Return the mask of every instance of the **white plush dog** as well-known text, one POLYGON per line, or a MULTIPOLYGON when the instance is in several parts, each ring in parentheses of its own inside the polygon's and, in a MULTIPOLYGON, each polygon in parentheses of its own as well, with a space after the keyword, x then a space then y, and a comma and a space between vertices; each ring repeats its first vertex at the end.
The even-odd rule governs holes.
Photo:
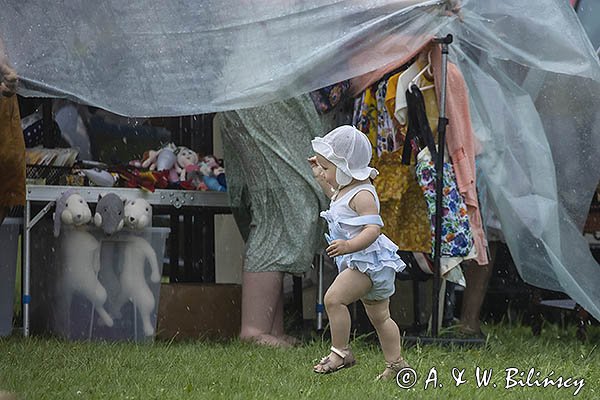
POLYGON ((97 278, 100 267, 100 242, 83 227, 91 221, 91 211, 87 203, 79 194, 72 190, 67 190, 57 202, 54 218, 54 234, 57 238, 60 234, 61 224, 70 225, 69 229, 65 229, 62 235, 62 259, 64 263, 63 274, 59 284, 59 297, 63 302, 61 310, 66 319, 64 329, 68 329, 71 301, 74 293, 80 293, 90 301, 104 323, 109 326, 113 326, 113 320, 104 308, 107 297, 107 292, 97 278))
MULTIPOLYGON (((114 239, 119 240, 123 255, 122 270, 119 277, 120 293, 111 305, 111 314, 116 318, 121 318, 120 310, 127 301, 131 301, 136 308, 142 320, 144 335, 149 336, 154 335, 154 327, 150 318, 156 303, 152 292, 149 287, 145 277, 145 266, 147 261, 151 270, 150 280, 154 283, 160 282, 160 275, 157 256, 153 248, 147 240, 135 233, 128 234, 124 232, 114 239)), ((152 224, 152 208, 146 200, 142 199, 128 200, 124 209, 125 223, 127 227, 133 230, 141 231, 152 224)))
POLYGON ((152 225, 152 207, 145 199, 135 199, 133 200, 127 200, 124 208, 125 224, 127 228, 135 230, 140 230, 152 225))

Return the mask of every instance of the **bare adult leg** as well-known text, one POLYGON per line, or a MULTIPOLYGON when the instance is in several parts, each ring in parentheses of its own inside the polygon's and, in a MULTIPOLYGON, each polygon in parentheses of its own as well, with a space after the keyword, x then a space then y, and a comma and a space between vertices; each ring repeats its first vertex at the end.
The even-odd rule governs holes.
POLYGON ((276 337, 282 337, 284 334, 284 320, 283 316, 284 312, 284 307, 283 284, 283 279, 282 281, 282 285, 279 291, 278 301, 275 310, 273 318, 273 322, 270 334, 276 337))
MULTIPOLYGON (((351 320, 347 306, 365 296, 371 288, 372 283, 369 277, 365 274, 353 269, 347 268, 338 275, 330 287, 325 295, 324 301, 330 326, 332 342, 332 346, 341 350, 348 348, 350 334, 351 320)), ((331 362, 329 368, 334 368, 343 363, 343 359, 335 352, 331 352, 328 356, 331 362)), ((316 372, 323 372, 325 367, 318 363, 314 368, 316 372)))
POLYGON ((493 268, 496 255, 497 247, 496 242, 490 242, 490 263, 487 265, 479 265, 474 262, 467 262, 464 271, 467 286, 464 291, 461 313, 461 330, 466 333, 480 333, 480 315, 481 307, 483 303, 493 268))
POLYGON ((292 336, 285 334, 284 323, 284 302, 283 285, 283 281, 278 302, 273 320, 273 324, 272 329, 270 333, 273 336, 285 341, 292 346, 300 345, 300 340, 292 336))
POLYGON ((271 346, 282 347, 290 347, 286 341, 276 337, 271 334, 277 309, 281 296, 282 290, 283 272, 248 272, 244 271, 242 279, 242 316, 240 338, 242 340, 271 346))

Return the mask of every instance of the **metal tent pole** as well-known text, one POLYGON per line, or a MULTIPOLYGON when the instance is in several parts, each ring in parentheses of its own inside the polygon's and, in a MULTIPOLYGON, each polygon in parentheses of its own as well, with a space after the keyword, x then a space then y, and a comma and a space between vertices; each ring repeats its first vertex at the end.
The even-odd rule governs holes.
POLYGON ((447 338, 438 336, 440 315, 439 313, 440 299, 444 295, 440 293, 441 283, 440 266, 441 262, 441 223, 443 191, 443 166, 445 147, 445 141, 446 127, 448 123, 446 116, 446 94, 448 51, 449 44, 453 41, 453 36, 449 34, 444 37, 433 39, 433 43, 441 45, 442 58, 441 73, 439 108, 438 135, 438 150, 435 162, 435 168, 437 172, 436 181, 436 209, 435 232, 434 261, 434 271, 432 298, 431 337, 411 336, 403 336, 403 343, 407 345, 418 344, 465 345, 474 346, 485 345, 486 340, 481 338, 459 338, 453 337, 447 338))
POLYGON ((441 245, 442 223, 443 174, 446 127, 448 123, 446 116, 446 93, 448 46, 454 39, 449 33, 446 37, 433 39, 435 43, 440 43, 442 56, 439 110, 438 133, 438 148, 437 157, 435 163, 436 175, 436 207, 435 230, 434 263, 434 277, 432 295, 432 337, 438 337, 440 291, 441 281, 440 269, 441 265, 441 245))

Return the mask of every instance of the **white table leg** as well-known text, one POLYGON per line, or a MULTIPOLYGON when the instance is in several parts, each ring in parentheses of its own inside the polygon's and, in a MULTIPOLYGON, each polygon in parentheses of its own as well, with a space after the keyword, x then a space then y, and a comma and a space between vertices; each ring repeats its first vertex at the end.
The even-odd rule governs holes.
POLYGON ((30 294, 30 231, 31 205, 29 201, 26 200, 24 220, 24 236, 23 240, 24 250, 24 266, 22 272, 22 301, 23 323, 23 337, 29 337, 29 316, 30 294))

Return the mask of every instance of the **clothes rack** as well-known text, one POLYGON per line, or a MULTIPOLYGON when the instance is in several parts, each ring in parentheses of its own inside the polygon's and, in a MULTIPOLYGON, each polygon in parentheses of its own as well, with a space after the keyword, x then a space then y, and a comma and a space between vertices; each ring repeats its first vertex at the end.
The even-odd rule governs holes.
POLYGON ((441 78, 442 80, 440 89, 438 130, 438 149, 435 162, 435 168, 437 172, 436 179, 436 209, 435 232, 434 257, 434 270, 432 306, 432 337, 438 337, 440 291, 441 285, 441 244, 442 222, 443 175, 445 144, 446 127, 448 123, 446 116, 446 92, 448 49, 453 40, 453 36, 449 34, 443 38, 435 38, 433 42, 441 44, 442 61, 441 66, 441 78))
MULTIPOLYGON (((435 234, 433 276, 431 331, 431 337, 419 336, 403 336, 403 342, 408 344, 415 343, 425 344, 434 343, 441 344, 480 345, 485 344, 485 340, 481 338, 469 338, 439 337, 439 316, 441 290, 442 286, 441 267, 442 208, 443 190, 443 172, 446 137, 446 129, 448 122, 446 115, 446 91, 448 52, 449 46, 453 41, 453 36, 449 34, 444 37, 433 38, 431 43, 440 44, 441 50, 441 74, 439 108, 439 116, 437 129, 438 137, 438 150, 435 155, 435 169, 442 172, 436 175, 436 207, 435 234)), ((323 294, 323 255, 319 254, 315 259, 315 263, 318 268, 319 281, 318 296, 316 307, 317 317, 317 330, 323 330, 322 318, 324 313, 323 294)))

